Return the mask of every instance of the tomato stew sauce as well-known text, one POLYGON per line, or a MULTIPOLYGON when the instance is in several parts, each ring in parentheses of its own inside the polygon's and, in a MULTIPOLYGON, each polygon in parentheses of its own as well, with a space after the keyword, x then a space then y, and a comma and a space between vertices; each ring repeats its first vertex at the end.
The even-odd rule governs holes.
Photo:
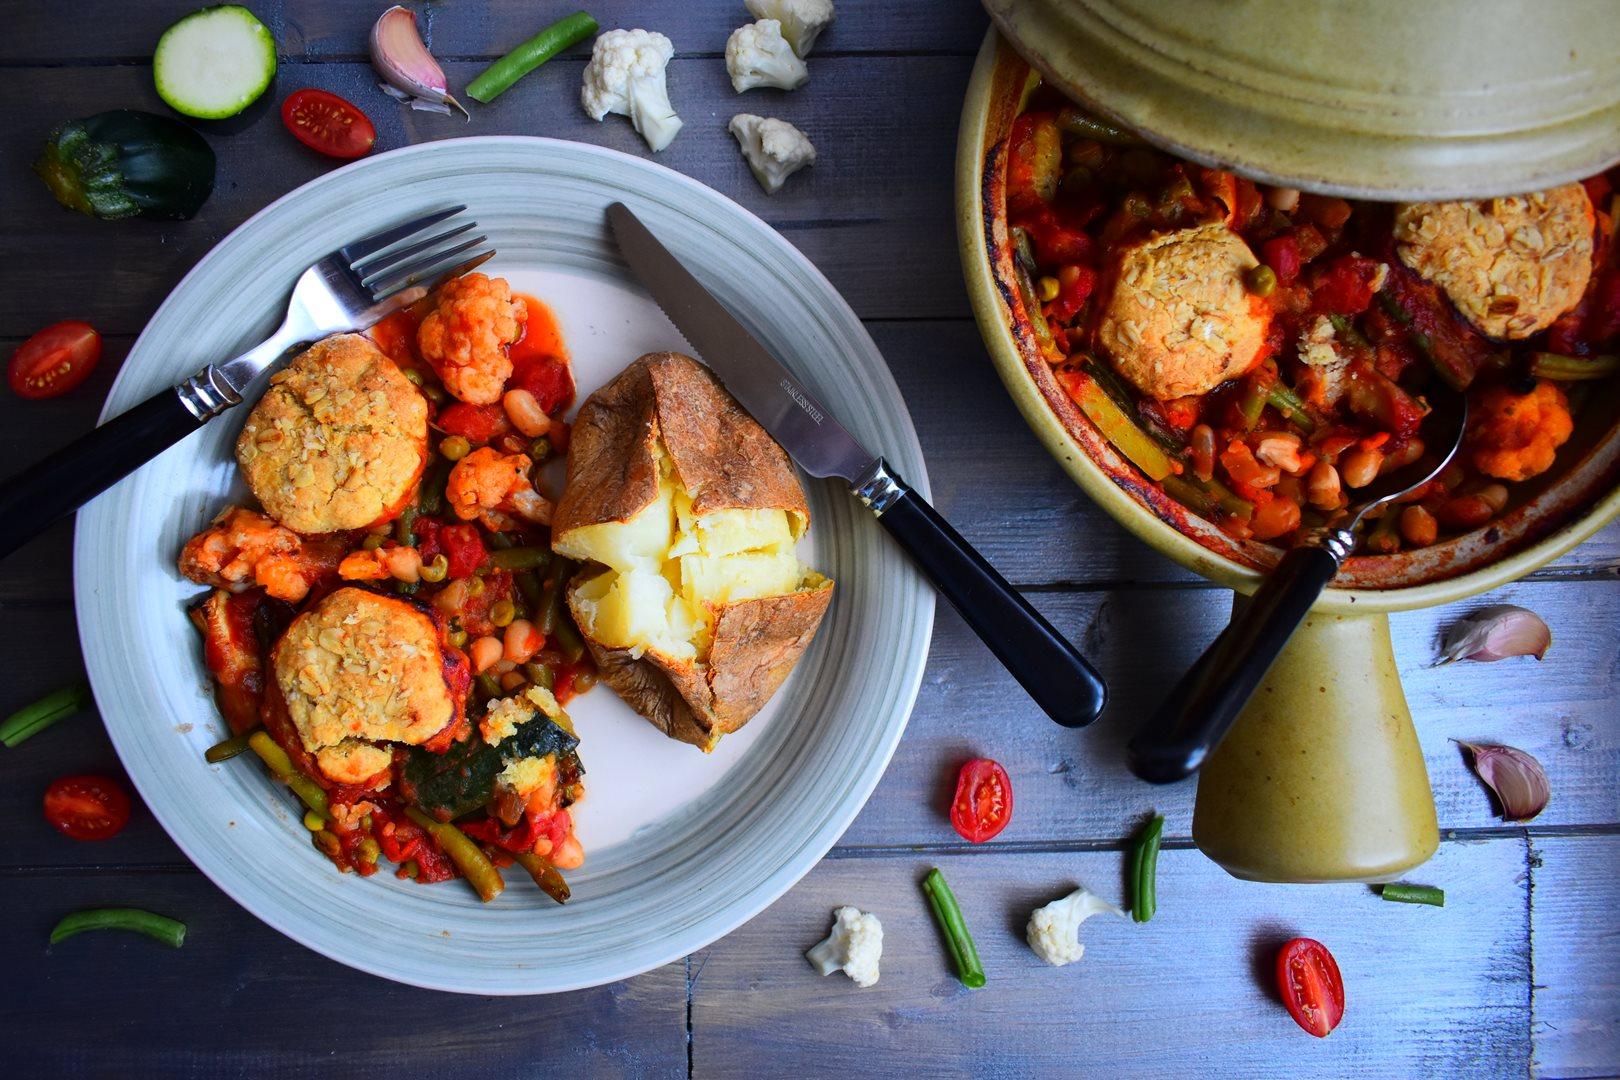
POLYGON ((1230 173, 1176 159, 1078 111, 1042 87, 1016 121, 1009 142, 1006 209, 1019 287, 1039 347, 1062 387, 1123 456, 1174 497, 1233 537, 1291 544, 1339 520, 1360 489, 1393 470, 1436 463, 1420 432, 1430 396, 1446 384, 1470 394, 1470 426, 1457 461, 1369 525, 1360 550, 1384 555, 1485 526, 1514 500, 1514 486, 1548 470, 1596 381, 1620 371, 1620 263, 1613 234, 1620 169, 1532 197, 1398 207, 1264 187, 1230 173))

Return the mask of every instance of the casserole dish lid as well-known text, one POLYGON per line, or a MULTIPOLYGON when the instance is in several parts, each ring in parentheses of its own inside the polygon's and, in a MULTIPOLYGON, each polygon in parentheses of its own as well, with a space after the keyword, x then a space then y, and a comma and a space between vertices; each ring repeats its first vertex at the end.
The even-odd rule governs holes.
POLYGON ((1173 153, 1270 182, 1344 196, 1390 199, 1473 198, 1541 189, 1593 174, 1620 160, 1620 24, 1610 0, 1563 0, 1556 4, 1525 4, 1516 0, 1354 0, 1338 3, 1285 0, 983 0, 998 29, 1023 56, 1066 94, 1173 153))

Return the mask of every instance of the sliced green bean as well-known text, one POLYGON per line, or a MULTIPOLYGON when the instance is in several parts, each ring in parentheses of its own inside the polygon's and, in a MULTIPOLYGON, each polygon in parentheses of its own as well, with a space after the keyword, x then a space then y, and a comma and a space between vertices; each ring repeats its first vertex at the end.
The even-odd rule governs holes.
POLYGON ((1532 355, 1530 369, 1531 375, 1556 381, 1580 381, 1603 379, 1620 371, 1620 356, 1610 355, 1582 357, 1546 352, 1537 352, 1532 355))
POLYGON ((88 683, 80 682, 54 692, 14 712, 0 723, 0 743, 9 748, 14 748, 41 731, 61 720, 93 706, 93 699, 88 683))
POLYGON ((1070 134, 1117 146, 1145 146, 1144 140, 1135 134, 1099 119, 1071 106, 1066 106, 1058 111, 1057 124, 1070 134))
POLYGON ((517 80, 566 49, 596 33, 599 24, 590 14, 580 11, 565 17, 548 26, 490 65, 468 85, 466 92, 471 99, 487 104, 511 87, 517 80))
POLYGON ((205 760, 212 764, 221 763, 237 756, 249 749, 249 742, 252 735, 262 730, 261 728, 254 728, 246 732, 229 737, 208 748, 205 753, 205 760))
POLYGON ((395 540, 403 546, 414 547, 417 542, 417 538, 414 527, 419 513, 418 507, 414 504, 406 507, 395 523, 395 540))
POLYGON ((1290 388, 1279 380, 1270 386, 1268 393, 1268 400, 1270 404, 1307 434, 1314 432, 1316 425, 1307 412, 1305 402, 1290 388))
POLYGON ((454 464, 447 459, 438 456, 425 472, 419 490, 417 505, 421 514, 434 515, 442 511, 444 504, 444 495, 449 473, 454 464))
POLYGON ((571 891, 560 871, 547 860, 531 853, 514 854, 514 859, 527 871, 539 887, 558 903, 566 903, 571 895, 571 891))
POLYGON ((1156 865, 1165 820, 1162 815, 1155 815, 1134 842, 1132 852, 1133 903, 1132 916, 1135 922, 1149 922, 1156 911, 1156 865))
POLYGON ((539 614, 543 607, 543 588, 540 578, 534 571, 520 570, 513 573, 513 581, 531 613, 539 614))
POLYGON ((120 930, 140 933, 175 948, 182 947, 187 929, 184 923, 144 910, 132 908, 103 908, 76 912, 65 917, 54 927, 50 935, 50 944, 54 945, 83 932, 103 930, 120 930))
POLYGON ((1401 883, 1390 883, 1380 886, 1380 895, 1386 900, 1395 902, 1444 907, 1444 891, 1437 887, 1405 884, 1401 883))
POLYGON ((309 809, 330 821, 330 814, 326 791, 298 770, 285 750, 275 742, 267 732, 258 731, 249 734, 248 745, 264 762, 273 774, 290 788, 309 809))
POLYGON ((925 878, 922 886, 936 920, 945 936, 947 945, 961 982, 970 989, 984 987, 986 979, 973 939, 967 928, 959 906, 941 871, 936 866, 925 878))
POLYGON ((503 692, 499 682, 494 675, 488 672, 484 672, 475 677, 475 683, 478 689, 486 698, 495 699, 503 696, 503 692))
POLYGON ((564 609, 555 619, 551 636, 558 650, 569 663, 576 663, 583 658, 585 651, 584 643, 568 612, 564 609))
POLYGON ((408 806, 405 811, 412 821, 430 833, 460 870, 484 902, 493 901, 504 889, 504 881, 493 864, 470 838, 453 824, 437 821, 417 808, 408 806))
POLYGON ((495 567, 508 570, 531 570, 548 566, 552 558, 551 552, 546 548, 531 546, 509 548, 492 552, 489 557, 490 564, 495 567))

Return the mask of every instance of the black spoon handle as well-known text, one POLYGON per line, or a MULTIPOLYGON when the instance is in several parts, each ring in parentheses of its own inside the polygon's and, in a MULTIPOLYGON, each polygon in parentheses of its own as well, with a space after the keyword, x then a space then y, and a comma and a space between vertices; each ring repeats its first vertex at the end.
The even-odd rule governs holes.
POLYGON ((1037 703, 1055 722, 1067 727, 1083 727, 1099 717, 1106 700, 1106 685, 1093 667, 926 501, 888 472, 894 486, 881 509, 874 503, 881 523, 1037 703))
POLYGON ((1299 547, 1287 553, 1254 596, 1176 686, 1151 719, 1135 735, 1129 745, 1131 769, 1141 778, 1158 784, 1182 780, 1200 768, 1211 751, 1218 745, 1273 665, 1296 628, 1337 571, 1340 561, 1323 547, 1299 547))
POLYGON ((202 422, 186 409, 175 389, 167 389, 114 418, 40 462, 0 482, 0 559, 8 554, 201 426, 202 422))

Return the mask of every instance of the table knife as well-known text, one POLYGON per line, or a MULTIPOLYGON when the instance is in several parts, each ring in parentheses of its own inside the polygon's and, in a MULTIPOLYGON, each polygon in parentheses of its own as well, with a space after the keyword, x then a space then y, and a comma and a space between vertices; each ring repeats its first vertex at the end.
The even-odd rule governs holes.
POLYGON ((1043 710, 1063 727, 1083 727, 1097 718, 1106 703, 1106 686, 1096 670, 927 502, 905 483, 882 457, 865 449, 827 408, 742 325, 623 204, 613 204, 606 213, 618 246, 633 272, 686 340, 724 385, 805 471, 817 477, 842 480, 878 520, 1043 710))

